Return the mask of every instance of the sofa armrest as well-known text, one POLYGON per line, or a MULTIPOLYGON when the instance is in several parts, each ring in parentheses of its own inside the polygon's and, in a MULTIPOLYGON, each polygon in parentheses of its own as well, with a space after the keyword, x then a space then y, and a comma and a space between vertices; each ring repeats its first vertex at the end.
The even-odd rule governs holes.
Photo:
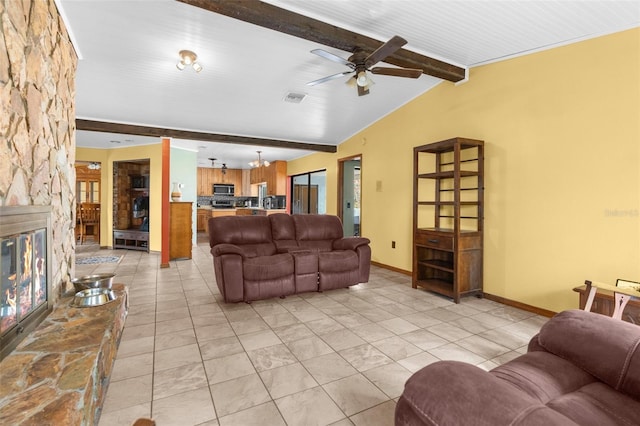
POLYGON ((416 425, 460 425, 493 426, 519 424, 552 424, 575 425, 571 420, 547 407, 513 385, 473 365, 456 361, 439 361, 425 367, 414 374, 407 380, 404 391, 397 404, 395 414, 395 426, 416 425))
POLYGON ((246 257, 242 249, 236 245, 223 243, 224 244, 219 244, 214 246, 211 250, 211 254, 214 256, 219 256, 227 254, 236 254, 242 256, 243 258, 246 257))
POLYGON ((600 314, 578 310, 567 310, 556 315, 541 328, 538 337, 538 343, 547 351, 568 361, 604 382, 616 390, 623 392, 633 397, 640 395, 640 326, 608 317, 600 314))
POLYGON ((364 245, 368 245, 371 241, 367 238, 361 237, 347 237, 338 239, 333 242, 333 249, 338 250, 354 250, 358 247, 364 245))

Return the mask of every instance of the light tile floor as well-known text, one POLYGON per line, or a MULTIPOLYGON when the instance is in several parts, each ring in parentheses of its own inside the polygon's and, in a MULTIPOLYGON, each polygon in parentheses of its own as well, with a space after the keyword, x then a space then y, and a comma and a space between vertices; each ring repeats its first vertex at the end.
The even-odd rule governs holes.
POLYGON ((127 250, 99 250, 96 245, 77 246, 77 256, 123 254, 119 264, 76 265, 76 276, 104 272, 116 272, 115 281, 129 285, 130 307, 99 426, 130 425, 137 417, 153 417, 159 426, 218 425, 303 425, 393 425, 393 412, 405 382, 412 373, 437 360, 459 360, 490 369, 525 352, 528 341, 548 319, 485 299, 467 298, 457 305, 449 300, 410 286, 410 277, 373 266, 369 283, 322 293, 309 293, 244 304, 226 304, 221 301, 214 277, 212 260, 206 241, 193 248, 193 260, 171 261, 171 268, 159 269, 159 255, 127 250))

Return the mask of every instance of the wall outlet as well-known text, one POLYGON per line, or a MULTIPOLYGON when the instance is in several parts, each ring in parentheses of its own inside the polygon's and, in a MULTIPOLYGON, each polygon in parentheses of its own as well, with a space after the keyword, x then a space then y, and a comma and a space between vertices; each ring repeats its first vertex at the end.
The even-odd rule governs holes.
POLYGON ((394 241, 391 242, 391 246, 394 250, 396 246, 396 242, 394 241))

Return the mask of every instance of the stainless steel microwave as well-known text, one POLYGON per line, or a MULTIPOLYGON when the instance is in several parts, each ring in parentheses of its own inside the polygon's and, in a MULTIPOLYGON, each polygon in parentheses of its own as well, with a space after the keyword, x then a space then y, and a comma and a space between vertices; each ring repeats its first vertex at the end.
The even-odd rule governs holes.
POLYGON ((232 184, 213 184, 213 195, 223 195, 234 196, 234 185, 232 184))

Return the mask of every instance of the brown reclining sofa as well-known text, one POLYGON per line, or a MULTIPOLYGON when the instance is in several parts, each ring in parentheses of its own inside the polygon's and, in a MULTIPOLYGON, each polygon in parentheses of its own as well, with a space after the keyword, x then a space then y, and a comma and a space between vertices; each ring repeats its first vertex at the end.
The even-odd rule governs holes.
POLYGON ((395 426, 439 425, 512 426, 536 425, 545 426, 587 426, 640 425, 640 327, 599 314, 577 310, 568 310, 558 314, 548 321, 530 341, 527 353, 487 372, 473 365, 454 361, 441 361, 428 365, 410 377, 396 407, 395 426))
POLYGON ((216 281, 225 302, 247 302, 298 293, 342 288, 369 281, 371 252, 368 239, 360 237, 343 237, 342 223, 336 215, 291 215, 280 213, 267 216, 230 216, 211 218, 208 223, 209 241, 213 258, 216 281))

